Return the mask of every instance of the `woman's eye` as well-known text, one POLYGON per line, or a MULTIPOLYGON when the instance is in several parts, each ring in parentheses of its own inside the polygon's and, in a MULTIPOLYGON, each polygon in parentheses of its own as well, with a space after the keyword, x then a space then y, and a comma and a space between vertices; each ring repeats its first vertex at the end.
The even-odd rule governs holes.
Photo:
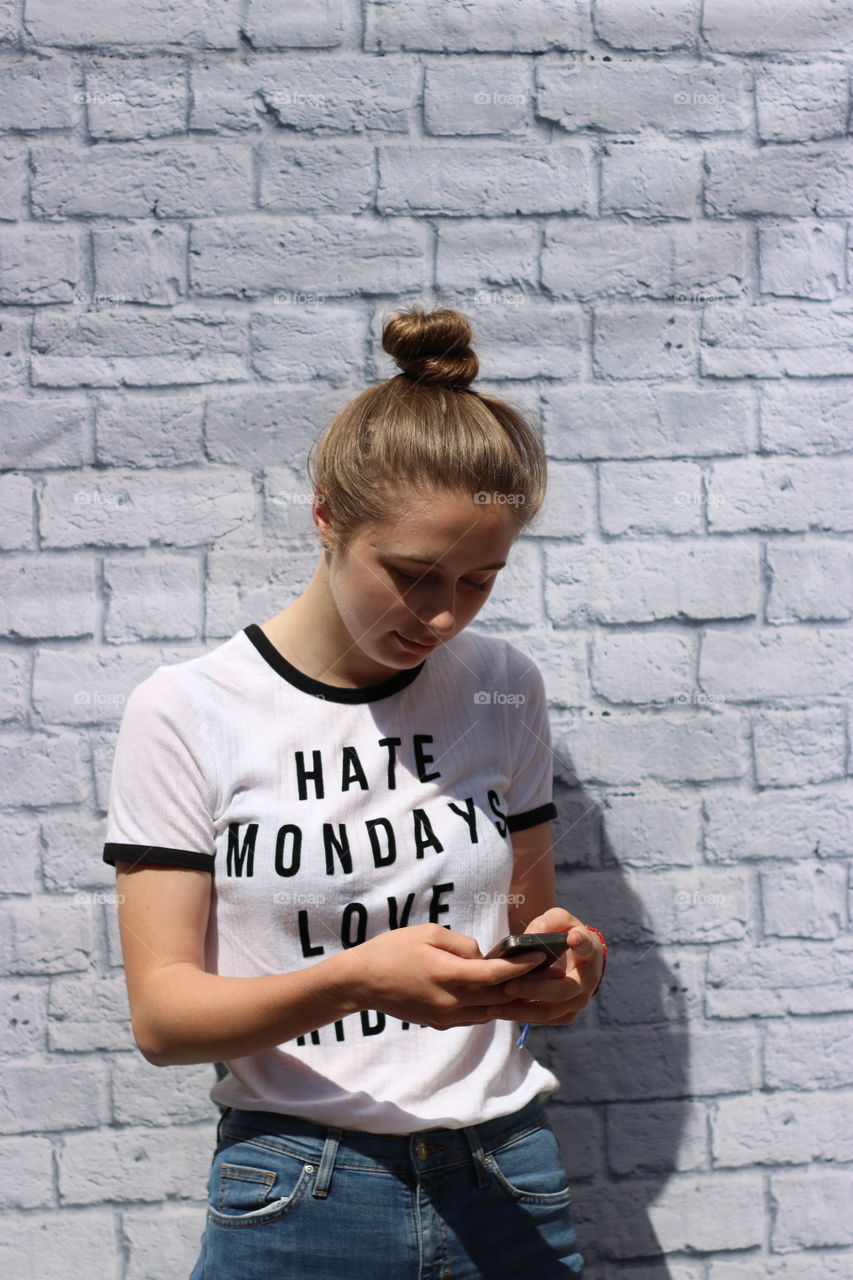
MULTIPOLYGON (((411 575, 409 575, 397 569, 393 571, 402 579, 409 582, 413 582, 423 580, 411 575)), ((490 584, 489 582, 480 584, 469 580, 463 580, 468 585, 475 589, 483 591, 487 590, 490 584)))

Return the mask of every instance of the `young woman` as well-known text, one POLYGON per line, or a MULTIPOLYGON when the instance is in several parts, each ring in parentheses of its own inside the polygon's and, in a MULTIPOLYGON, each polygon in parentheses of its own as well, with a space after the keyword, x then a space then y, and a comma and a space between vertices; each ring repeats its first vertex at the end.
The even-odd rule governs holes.
POLYGON ((554 816, 549 724, 542 676, 522 651, 503 639, 466 631, 544 498, 547 465, 538 435, 510 405, 470 389, 479 367, 466 317, 453 310, 411 309, 388 319, 382 341, 402 372, 363 391, 334 417, 308 457, 322 556, 305 592, 262 625, 252 623, 201 657, 159 667, 133 690, 125 706, 114 761, 104 859, 117 867, 121 935, 135 1042, 152 1064, 221 1063, 226 1071, 210 1091, 222 1111, 211 1168, 207 1220, 192 1280, 376 1280, 494 1280, 582 1275, 567 1174, 542 1102, 560 1081, 516 1041, 518 1022, 565 1026, 585 1007, 600 982, 606 953, 601 935, 556 903, 550 821, 554 816), (568 932, 569 952, 533 976, 543 957, 484 958, 508 932, 568 932))

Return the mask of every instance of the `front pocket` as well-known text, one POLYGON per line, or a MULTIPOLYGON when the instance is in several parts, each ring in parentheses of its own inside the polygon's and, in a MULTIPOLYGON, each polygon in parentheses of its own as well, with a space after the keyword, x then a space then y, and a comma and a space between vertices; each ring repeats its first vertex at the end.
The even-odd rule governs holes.
POLYGON ((298 1204, 314 1168, 283 1155, 277 1169, 238 1163, 233 1160, 219 1160, 213 1172, 208 1210, 209 1219, 218 1225, 228 1227, 247 1227, 269 1223, 279 1219, 292 1211, 298 1204))
POLYGON ((571 1200, 571 1191, 556 1138, 550 1126, 546 1125, 489 1152, 484 1152, 485 1164, 511 1200, 546 1206, 568 1205, 571 1200))

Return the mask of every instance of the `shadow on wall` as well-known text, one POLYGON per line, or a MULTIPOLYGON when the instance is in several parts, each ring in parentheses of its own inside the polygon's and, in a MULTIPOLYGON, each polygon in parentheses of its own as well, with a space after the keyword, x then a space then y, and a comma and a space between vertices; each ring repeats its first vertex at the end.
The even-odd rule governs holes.
POLYGON ((678 1154, 690 1106, 686 979, 679 973, 679 962, 665 963, 643 906, 618 865, 606 832, 606 812, 588 791, 556 773, 553 796, 559 813, 553 824, 558 904, 602 930, 609 947, 606 979, 598 995, 572 1025, 550 1029, 532 1027, 527 1047, 558 1076, 561 1085, 544 1104, 560 1145, 572 1187, 573 1216, 585 1262, 585 1280, 610 1280, 618 1274, 633 1274, 642 1259, 644 1280, 672 1278, 648 1211, 678 1167, 678 1154))

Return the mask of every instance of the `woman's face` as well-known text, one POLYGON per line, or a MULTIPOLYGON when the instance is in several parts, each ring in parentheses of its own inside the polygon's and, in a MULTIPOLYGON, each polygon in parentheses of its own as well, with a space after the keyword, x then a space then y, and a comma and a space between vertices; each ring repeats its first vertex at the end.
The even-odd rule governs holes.
POLYGON ((345 551, 335 542, 333 532, 320 513, 317 520, 323 536, 332 540, 328 570, 329 589, 339 616, 349 636, 365 658, 399 671, 417 664, 436 646, 462 631, 485 604, 502 562, 506 562, 519 529, 513 506, 504 502, 474 502, 472 494, 427 491, 414 497, 407 490, 404 514, 387 523, 365 526, 355 534, 345 551), (412 648, 404 640, 429 642, 431 647, 412 648))

